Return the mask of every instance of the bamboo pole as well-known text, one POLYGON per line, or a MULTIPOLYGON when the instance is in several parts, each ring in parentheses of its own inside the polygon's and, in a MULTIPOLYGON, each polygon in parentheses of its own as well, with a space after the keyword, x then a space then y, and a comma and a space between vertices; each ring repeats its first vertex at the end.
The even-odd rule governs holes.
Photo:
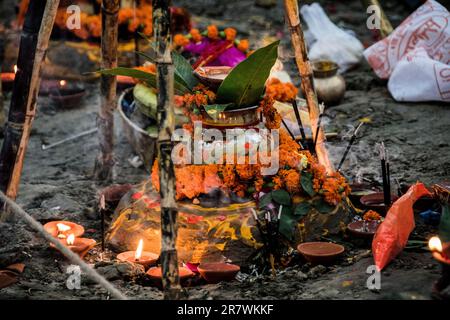
MULTIPOLYGON (((3 132, 2 133, 5 120, 4 107, 4 97, 3 92, 2 83, 0 80, 0 137, 2 136, 3 132)), ((4 29, 3 25, 0 24, 0 75, 2 72, 2 67, 4 59, 4 47, 5 43, 4 38, 4 29)))
POLYGON ((157 116, 159 125, 158 146, 159 175, 160 179, 161 214, 161 253, 162 281, 165 299, 177 299, 181 297, 181 288, 179 283, 178 264, 176 245, 177 233, 177 211, 175 199, 175 176, 173 164, 171 157, 172 144, 171 139, 174 128, 174 112, 172 103, 174 92, 174 68, 172 63, 170 47, 170 0, 153 0, 153 18, 154 34, 156 46, 157 85, 158 91, 157 116))
POLYGON ((311 126, 313 141, 317 141, 315 148, 319 163, 325 166, 328 173, 334 172, 333 166, 329 158, 325 145, 325 136, 322 128, 316 129, 319 125, 320 110, 315 89, 312 69, 308 59, 308 55, 300 20, 297 0, 284 0, 285 9, 291 35, 291 39, 294 50, 296 63, 298 68, 301 79, 301 88, 307 103, 311 126))
POLYGON ((378 7, 379 9, 380 10, 376 11, 377 16, 377 20, 378 18, 380 22, 380 27, 379 31, 382 39, 386 37, 391 33, 393 32, 393 28, 383 9, 380 4, 378 0, 362 0, 363 5, 367 7, 374 5, 378 7))
MULTIPOLYGON (((97 121, 97 125, 99 132, 99 139, 100 153, 96 160, 94 171, 94 175, 97 180, 108 181, 113 180, 115 175, 114 164, 114 111, 116 107, 116 76, 101 74, 101 105, 98 114, 97 121)), ((101 69, 108 69, 117 67, 118 26, 118 22, 119 0, 104 0, 102 3, 102 29, 101 48, 102 54, 101 69)))
MULTIPOLYGON (((18 191, 24 159, 36 110, 36 106, 40 83, 40 69, 44 59, 60 0, 35 0, 30 3, 26 16, 21 38, 19 53, 17 64, 18 68, 15 79, 8 119, 5 130, 5 137, 0 156, 0 190, 5 191, 7 196, 12 199, 16 199, 18 191)), ((10 217, 6 209, 0 220, 5 221, 10 217)))

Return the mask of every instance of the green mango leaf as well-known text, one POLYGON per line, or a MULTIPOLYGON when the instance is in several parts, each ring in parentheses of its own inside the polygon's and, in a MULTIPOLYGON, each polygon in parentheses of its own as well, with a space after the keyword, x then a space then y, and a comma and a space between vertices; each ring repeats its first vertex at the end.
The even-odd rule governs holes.
POLYGON ((301 202, 303 203, 300 203, 295 207, 294 214, 296 216, 302 217, 306 215, 310 211, 311 207, 310 203, 306 202, 301 202))
POLYGON ((175 75, 180 82, 184 82, 185 86, 191 90, 197 85, 199 81, 194 75, 194 71, 191 65, 183 56, 176 52, 172 50, 172 60, 174 65, 175 71, 175 75))
POLYGON ((284 206, 282 212, 280 219, 279 230, 279 232, 289 240, 293 240, 294 238, 294 233, 297 222, 298 219, 286 208, 287 209, 285 212, 284 206))
POLYGON ((218 119, 219 114, 229 107, 233 106, 232 102, 228 104, 218 104, 208 105, 204 106, 204 108, 207 113, 210 117, 214 119, 218 119))
POLYGON ((278 56, 278 50, 279 40, 267 46, 259 49, 233 68, 229 74, 220 85, 217 92, 217 101, 222 103, 233 102, 237 108, 256 105, 259 101, 264 92, 265 87, 265 83, 269 76, 271 69, 275 63, 278 56))
POLYGON ((258 207, 261 209, 268 205, 272 200, 272 196, 270 192, 262 196, 259 200, 258 207))
POLYGON ((313 188, 312 178, 312 174, 308 172, 303 172, 301 175, 301 185, 304 191, 311 197, 315 195, 315 192, 313 188))
POLYGON ((291 201, 290 196, 288 192, 282 189, 278 189, 280 190, 275 190, 271 192, 272 194, 272 199, 279 204, 286 206, 289 206, 291 201))
POLYGON ((439 227, 439 235, 440 239, 444 242, 450 242, 450 205, 448 204, 443 204, 442 207, 442 213, 440 222, 439 227))
POLYGON ((330 213, 334 208, 334 207, 325 202, 322 198, 315 201, 314 201, 313 205, 316 210, 323 214, 330 213))
MULTIPOLYGON (((118 75, 127 76, 144 81, 147 85, 151 87, 156 88, 156 77, 154 74, 132 68, 118 67, 116 68, 99 70, 98 72, 102 74, 112 75, 116 76, 118 75)), ((183 84, 175 80, 174 89, 175 94, 179 95, 183 95, 191 91, 183 84)))

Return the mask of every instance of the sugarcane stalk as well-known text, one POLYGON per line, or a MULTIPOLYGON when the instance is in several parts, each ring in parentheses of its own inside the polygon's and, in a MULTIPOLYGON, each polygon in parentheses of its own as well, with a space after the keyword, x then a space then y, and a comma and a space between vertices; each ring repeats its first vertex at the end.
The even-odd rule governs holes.
MULTIPOLYGON (((0 154, 0 188, 10 199, 15 199, 17 195, 26 151, 36 110, 36 106, 40 83, 40 69, 44 59, 60 0, 36 0, 30 2, 21 36, 19 54, 17 64, 18 70, 15 78, 8 119, 5 130, 5 139, 0 154)), ((5 210, 0 219, 4 221, 10 218, 9 210, 5 210)))
POLYGON ((301 79, 301 88, 307 104, 310 120, 313 141, 317 141, 315 149, 319 163, 325 166, 327 172, 330 173, 334 171, 333 166, 329 158, 328 153, 325 147, 325 136, 322 128, 317 129, 319 122, 320 110, 314 85, 312 68, 308 59, 308 55, 300 20, 297 0, 284 0, 285 9, 291 35, 291 40, 294 50, 296 63, 301 79))
MULTIPOLYGON (((115 163, 114 158, 114 111, 116 107, 116 77, 111 75, 101 74, 101 103, 97 118, 97 125, 99 133, 99 140, 100 152, 96 160, 94 171, 94 175, 96 179, 104 182, 113 180, 115 176, 115 172, 114 167, 115 163)), ((101 69, 108 69, 117 67, 118 28, 118 24, 119 0, 104 0, 102 3, 102 27, 101 50, 102 57, 101 64, 101 69)))
POLYGON ((172 144, 171 138, 174 130, 174 112, 173 108, 174 84, 174 69, 171 57, 170 18, 170 0, 153 0, 153 22, 156 47, 157 85, 158 89, 157 112, 157 117, 159 126, 158 143, 158 151, 161 209, 161 254, 162 280, 165 299, 178 299, 181 295, 181 288, 179 283, 178 262, 176 246, 177 232, 177 218, 178 214, 175 199, 175 175, 174 168, 171 156, 172 144))

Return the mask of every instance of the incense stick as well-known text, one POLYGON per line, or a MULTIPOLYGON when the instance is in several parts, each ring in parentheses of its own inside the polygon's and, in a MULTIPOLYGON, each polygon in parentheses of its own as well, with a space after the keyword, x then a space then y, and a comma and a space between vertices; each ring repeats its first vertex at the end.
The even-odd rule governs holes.
POLYGON ((351 148, 351 147, 355 141, 357 136, 357 133, 360 128, 363 124, 363 122, 361 122, 354 131, 349 142, 345 151, 339 163, 337 170, 339 172, 341 167, 343 164, 351 148))
POLYGON ((321 123, 323 116, 323 112, 321 112, 319 116, 316 129, 316 133, 315 133, 312 151, 315 152, 317 142, 320 129, 321 125, 321 123))
POLYGON ((384 144, 384 142, 382 142, 380 146, 380 157, 382 174, 383 188, 384 199, 384 203, 387 209, 390 205, 391 201, 390 197, 390 193, 388 185, 386 167, 386 152, 384 144))
POLYGON ((100 200, 100 205, 101 223, 101 246, 103 253, 105 250, 105 209, 106 207, 105 202, 105 198, 104 194, 102 194, 100 200))
POLYGON ((295 98, 292 102, 295 115, 299 128, 302 139, 302 141, 306 143, 306 137, 300 114, 298 108, 298 106, 295 98))

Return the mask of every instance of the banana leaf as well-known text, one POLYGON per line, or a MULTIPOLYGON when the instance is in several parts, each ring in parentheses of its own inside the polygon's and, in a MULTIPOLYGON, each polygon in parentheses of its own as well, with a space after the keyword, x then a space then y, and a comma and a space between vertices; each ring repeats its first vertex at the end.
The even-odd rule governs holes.
POLYGON ((259 49, 258 49, 246 59, 237 65, 224 80, 220 86, 217 93, 217 103, 234 103, 234 108, 238 108, 256 105, 260 100, 264 92, 265 87, 265 83, 269 76, 271 69, 275 63, 278 55, 278 50, 279 40, 267 46, 259 49))

